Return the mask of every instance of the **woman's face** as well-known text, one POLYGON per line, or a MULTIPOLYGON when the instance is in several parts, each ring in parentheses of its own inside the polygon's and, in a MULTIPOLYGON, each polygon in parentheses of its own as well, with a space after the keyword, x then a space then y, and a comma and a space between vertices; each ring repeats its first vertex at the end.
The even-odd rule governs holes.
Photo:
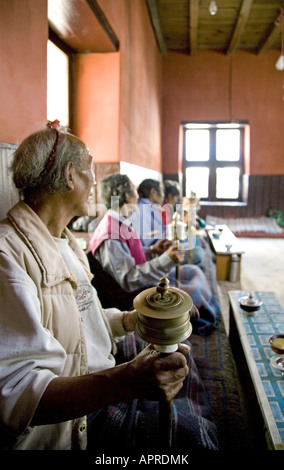
POLYGON ((164 198, 164 192, 162 188, 161 187, 158 189, 152 188, 150 194, 150 198, 149 196, 150 201, 154 204, 159 204, 160 206, 163 202, 164 198))
POLYGON ((89 208, 93 201, 94 187, 95 183, 95 177, 93 169, 93 161, 92 156, 87 152, 84 158, 83 156, 83 164, 82 169, 76 168, 76 182, 74 196, 74 200, 76 211, 76 216, 88 215, 89 208))
POLYGON ((167 198, 167 203, 170 204, 174 205, 178 203, 179 199, 179 197, 180 196, 176 195, 169 194, 167 198))
POLYGON ((133 183, 131 183, 130 190, 130 191, 126 193, 126 203, 120 208, 120 212, 124 217, 128 218, 132 213, 136 211, 137 207, 138 197, 138 193, 133 183))

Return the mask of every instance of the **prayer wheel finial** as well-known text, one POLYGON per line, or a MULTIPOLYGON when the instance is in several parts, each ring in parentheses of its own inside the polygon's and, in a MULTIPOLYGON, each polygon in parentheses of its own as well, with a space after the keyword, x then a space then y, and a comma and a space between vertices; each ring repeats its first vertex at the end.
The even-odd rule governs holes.
POLYGON ((156 291, 161 294, 161 297, 164 298, 164 296, 168 291, 169 285, 170 287, 169 280, 165 277, 161 279, 160 282, 156 288, 156 291))

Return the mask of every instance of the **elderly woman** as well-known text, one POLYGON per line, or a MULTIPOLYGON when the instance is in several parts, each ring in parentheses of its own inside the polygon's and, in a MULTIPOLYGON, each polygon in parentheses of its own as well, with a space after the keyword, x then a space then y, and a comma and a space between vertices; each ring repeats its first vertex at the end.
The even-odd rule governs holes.
MULTIPOLYGON (((90 241, 90 250, 102 270, 93 270, 95 273, 94 282, 98 290, 98 294, 109 307, 114 305, 119 299, 119 290, 109 287, 103 272, 107 272, 124 292, 132 293, 133 299, 138 290, 158 284, 161 277, 168 276, 171 285, 175 285, 176 265, 184 261, 184 251, 168 240, 162 238, 150 247, 143 247, 138 231, 136 231, 137 217, 133 216, 137 207, 138 193, 127 175, 113 174, 104 178, 100 184, 101 198, 108 210, 94 232, 90 241)), ((201 334, 207 334, 212 331, 219 307, 212 294, 205 275, 199 267, 194 265, 182 264, 179 271, 180 277, 179 287, 187 292, 192 298, 195 305, 199 311, 200 317, 193 322, 194 330, 201 334)))
MULTIPOLYGON (((165 357, 148 346, 128 362, 116 365, 116 338, 130 334, 135 326, 137 312, 122 312, 117 309, 103 310, 92 285, 87 258, 66 226, 73 217, 86 215, 94 181, 92 158, 86 145, 76 137, 61 129, 56 122, 26 138, 16 151, 12 165, 13 179, 23 199, 7 213, 7 218, 0 223, 0 293, 1 297, 0 318, 0 440, 2 449, 85 449, 87 444, 86 414, 88 416, 89 434, 93 450, 105 444, 109 450, 115 442, 124 449, 132 445, 127 436, 135 440, 137 423, 132 419, 139 403, 143 403, 145 414, 149 413, 146 400, 172 399, 181 388, 188 371, 185 355, 190 348, 184 344, 179 346, 179 351, 165 357)), ((215 443, 209 439, 207 447, 215 447, 215 443)), ((209 423, 205 419, 204 428, 209 423)))

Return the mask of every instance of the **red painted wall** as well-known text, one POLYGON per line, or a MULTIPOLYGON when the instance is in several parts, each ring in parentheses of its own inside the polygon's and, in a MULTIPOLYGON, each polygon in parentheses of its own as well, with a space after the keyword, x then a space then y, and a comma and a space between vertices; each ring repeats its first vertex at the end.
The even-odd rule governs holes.
POLYGON ((47 9, 47 0, 1 0, 0 5, 0 121, 0 141, 12 143, 18 143, 27 135, 46 122, 46 76, 47 72, 46 55, 48 32, 47 9))
MULTIPOLYGON (((136 164, 154 170, 161 171, 161 60, 144 0, 119 0, 119 9, 117 0, 100 0, 99 4, 120 41, 120 52, 112 54, 86 54, 78 56, 75 60, 75 74, 74 95, 75 99, 73 132, 78 133, 90 147, 98 162, 113 163, 123 161, 136 164)), ((16 143, 33 131, 46 123, 46 100, 47 72, 46 57, 48 33, 47 0, 1 0, 0 5, 0 123, 0 141, 16 143)))
POLYGON ((120 101, 121 105, 120 112, 120 160, 139 165, 152 170, 162 171, 161 136, 161 117, 162 113, 161 102, 161 80, 162 60, 158 50, 145 1, 131 1, 124 2, 128 7, 124 25, 120 30, 121 48, 121 82, 120 101))
POLYGON ((279 51, 270 51, 261 57, 253 56, 247 53, 237 53, 233 62, 233 82, 232 105, 235 115, 241 118, 250 120, 250 134, 251 166, 250 173, 256 175, 279 175, 284 174, 284 143, 283 139, 284 119, 284 72, 276 71, 275 64, 279 56, 279 51))
MULTIPOLYGON (((99 82, 98 72, 105 74, 105 84, 100 82, 100 91, 105 114, 101 115, 100 130, 106 133, 114 121, 114 128, 111 132, 112 143, 108 137, 102 138, 94 149, 99 161, 114 162, 124 161, 169 174, 179 172, 179 127, 182 120, 205 120, 248 119, 251 125, 251 144, 250 173, 255 175, 284 174, 284 157, 282 132, 284 125, 283 72, 277 72, 274 66, 280 52, 271 50, 260 57, 244 52, 237 52, 231 57, 207 51, 199 52, 196 57, 170 53, 163 59, 159 54, 144 0, 120 0, 118 9, 116 0, 99 0, 100 5, 120 41, 120 49, 113 61, 109 59, 111 70, 106 71, 107 53, 105 63, 86 54, 85 58, 76 58, 83 68, 78 75, 76 115, 75 126, 91 147, 94 140, 94 130, 98 124, 98 113, 92 113, 88 105, 88 129, 84 115, 88 96, 97 104, 98 93, 90 88, 92 82, 99 82), (86 81, 90 84, 82 95, 82 89, 86 81), (81 110, 79 101, 85 103, 81 110)), ((0 141, 16 143, 46 121, 46 47, 48 35, 47 0, 1 0, 0 5, 0 141)))
POLYGON ((108 53, 106 54, 77 54, 74 61, 74 106, 73 110, 74 114, 74 133, 82 139, 88 146, 95 162, 119 162, 119 156, 119 53, 108 53))
MULTIPOLYGON (((120 45, 119 50, 119 108, 118 115, 113 114, 114 122, 119 122, 118 146, 118 153, 114 153, 108 148, 112 137, 112 120, 108 118, 104 124, 105 131, 109 125, 109 133, 105 135, 104 147, 99 148, 98 162, 108 162, 123 161, 161 172, 161 76, 162 60, 158 50, 150 21, 145 0, 119 0, 119 9, 117 0, 99 0, 100 6, 119 40, 120 45)), ((85 112, 85 105, 89 98, 90 85, 85 87, 82 80, 78 86, 80 99, 77 103, 74 119, 75 128, 81 132, 83 121, 86 125, 85 112)), ((99 119, 103 120, 108 113, 102 109, 98 116, 98 111, 94 109, 92 113, 88 111, 89 130, 84 129, 84 137, 87 142, 94 142, 94 133, 99 119)), ((84 69, 83 73, 87 78, 88 82, 98 84, 97 76, 101 74, 100 64, 87 57, 79 60, 84 62, 84 69)), ((105 101, 103 97, 109 95, 112 69, 108 72, 111 76, 104 81, 100 80, 98 93, 101 93, 101 102, 105 101)))
POLYGON ((250 174, 284 174, 284 149, 283 145, 284 111, 283 88, 284 72, 280 72, 275 69, 275 64, 280 52, 272 50, 260 57, 244 52, 236 52, 231 58, 214 52, 201 51, 194 58, 175 53, 169 53, 163 60, 163 126, 162 139, 163 173, 172 174, 181 171, 181 163, 179 159, 179 126, 182 121, 191 120, 222 120, 237 119, 248 120, 250 124, 250 174))

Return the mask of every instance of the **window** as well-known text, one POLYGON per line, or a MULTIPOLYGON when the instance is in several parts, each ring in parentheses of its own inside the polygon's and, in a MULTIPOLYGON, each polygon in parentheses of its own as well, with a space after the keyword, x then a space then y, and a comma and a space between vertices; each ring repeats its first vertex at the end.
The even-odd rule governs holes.
POLYGON ((183 123, 184 135, 184 149, 183 166, 184 194, 189 198, 193 192, 200 199, 211 201, 242 201, 242 178, 244 171, 244 130, 247 123, 183 123))
POLYGON ((56 45, 50 40, 48 40, 47 53, 47 119, 51 121, 58 119, 62 125, 70 127, 69 110, 69 55, 56 45))

